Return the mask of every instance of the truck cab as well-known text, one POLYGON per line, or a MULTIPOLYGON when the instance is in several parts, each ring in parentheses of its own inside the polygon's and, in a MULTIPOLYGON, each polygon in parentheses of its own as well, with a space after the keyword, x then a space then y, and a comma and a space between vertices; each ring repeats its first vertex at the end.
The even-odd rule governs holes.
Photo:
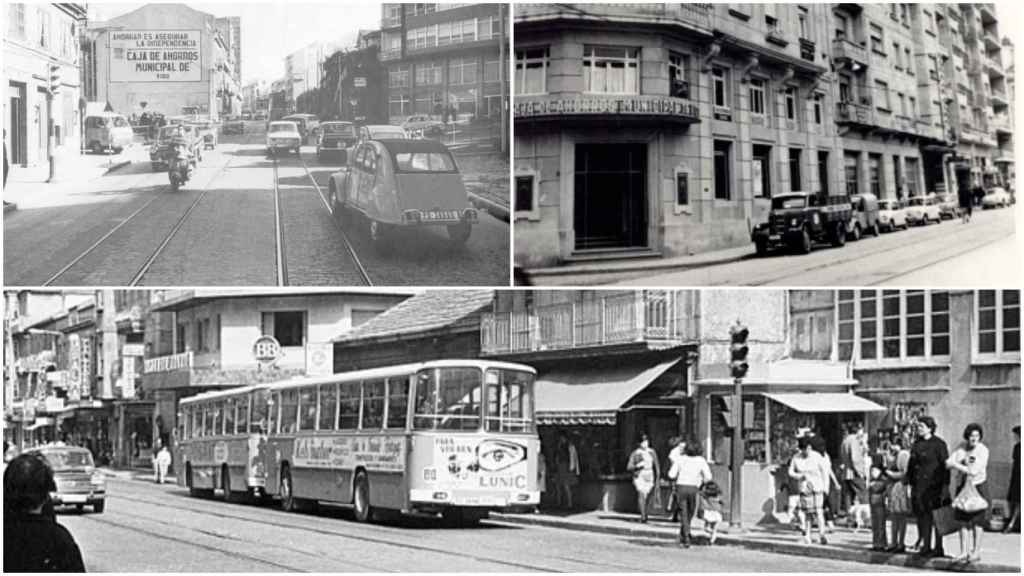
POLYGON ((770 250, 786 247, 798 253, 805 254, 812 250, 815 242, 829 242, 836 246, 845 245, 847 231, 851 218, 851 200, 844 196, 829 196, 805 192, 792 192, 774 196, 771 201, 771 208, 768 221, 756 225, 751 234, 758 256, 765 256, 770 250))

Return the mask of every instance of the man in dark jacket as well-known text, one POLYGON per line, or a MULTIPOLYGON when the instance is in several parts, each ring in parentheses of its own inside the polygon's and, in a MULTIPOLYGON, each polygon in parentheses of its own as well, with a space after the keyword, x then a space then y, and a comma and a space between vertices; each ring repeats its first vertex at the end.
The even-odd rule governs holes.
POLYGON ((56 489, 52 470, 43 455, 29 452, 18 456, 9 463, 4 473, 4 553, 3 572, 84 572, 85 568, 80 550, 70 532, 58 523, 53 515, 49 494, 56 489))
POLYGON ((934 419, 928 416, 918 418, 917 426, 918 438, 911 448, 907 474, 912 491, 911 498, 912 509, 916 518, 918 531, 922 546, 918 554, 924 557, 944 557, 942 535, 934 530, 933 511, 942 507, 948 496, 949 473, 945 463, 949 456, 946 443, 935 434, 936 424, 934 419), (936 539, 935 548, 931 547, 933 531, 936 539))

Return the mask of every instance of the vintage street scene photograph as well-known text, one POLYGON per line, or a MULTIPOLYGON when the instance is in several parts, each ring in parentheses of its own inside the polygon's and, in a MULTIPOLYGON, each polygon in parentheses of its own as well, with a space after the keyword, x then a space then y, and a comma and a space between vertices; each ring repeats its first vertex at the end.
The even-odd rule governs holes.
POLYGON ((514 247, 515 282, 522 285, 706 286, 710 285, 987 287, 1018 285, 1022 260, 1015 233, 1014 92, 1014 43, 1009 37, 1021 15, 1011 3, 543 4, 517 3, 513 5, 514 247))
POLYGON ((438 286, 508 286, 510 282, 509 167, 509 5, 503 4, 261 3, 9 3, 3 7, 4 145, 4 284, 11 286, 438 286))
POLYGON ((1020 290, 977 289, 504 289, 33 289, 4 292, 4 571, 85 569, 96 572, 854 572, 939 571, 1020 572, 1020 290))

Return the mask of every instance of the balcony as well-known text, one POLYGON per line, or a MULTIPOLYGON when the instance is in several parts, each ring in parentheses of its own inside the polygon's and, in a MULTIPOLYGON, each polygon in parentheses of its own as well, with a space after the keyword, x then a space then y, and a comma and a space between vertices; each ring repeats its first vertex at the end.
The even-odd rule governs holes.
POLYGON ((995 58, 990 57, 986 55, 981 58, 984 68, 991 78, 1000 78, 1004 77, 1004 70, 1001 61, 995 58))
POLYGON ((989 24, 997 22, 994 6, 994 4, 977 4, 977 5, 983 24, 989 24))
POLYGON ((982 33, 986 49, 987 50, 996 50, 1001 49, 1001 47, 998 36, 995 30, 991 28, 985 28, 982 33))
POLYGON ((785 33, 780 29, 776 28, 770 28, 767 32, 765 37, 767 42, 783 48, 789 45, 789 40, 785 33))
POLYGON ((1001 89, 992 89, 991 94, 991 105, 1002 108, 1002 107, 1006 107, 1010 104, 1007 96, 1005 92, 1001 89))
POLYGON ((997 134, 1012 135, 1013 130, 1008 114, 997 114, 992 116, 989 122, 990 128, 992 128, 997 134))
POLYGON ((833 59, 841 62, 845 61, 863 67, 867 67, 870 61, 866 47, 845 38, 835 38, 833 41, 833 59))
POLYGON ((918 129, 917 122, 912 118, 902 115, 897 115, 892 118, 891 129, 895 132, 911 135, 918 135, 918 129))
POLYGON ((144 373, 148 374, 181 370, 188 370, 192 368, 194 360, 194 355, 192 351, 187 352, 145 359, 144 364, 144 373))
POLYGON ((857 104, 853 102, 837 102, 836 119, 836 124, 844 124, 866 126, 875 126, 875 115, 869 99, 865 104, 857 104))
POLYGON ((638 4, 623 3, 579 4, 515 4, 515 23, 548 23, 558 21, 570 21, 608 23, 632 23, 648 25, 665 25, 675 27, 682 26, 710 35, 712 27, 712 4, 674 4, 660 3, 638 4))
POLYGON ((481 352, 483 356, 526 354, 636 345, 661 347, 676 346, 696 341, 696 319, 692 312, 693 296, 686 291, 653 290, 609 293, 590 299, 577 298, 573 301, 533 307, 531 310, 484 314, 481 321, 481 352))
POLYGON ((145 386, 150 390, 206 387, 230 387, 277 381, 306 374, 304 367, 288 366, 276 366, 272 369, 260 369, 254 362, 252 366, 236 367, 226 369, 218 365, 220 354, 202 354, 197 357, 191 350, 187 352, 145 359, 143 377, 145 386))
POLYGON ((393 48, 389 49, 383 50, 380 53, 380 59, 383 61, 400 59, 402 54, 400 48, 393 48))

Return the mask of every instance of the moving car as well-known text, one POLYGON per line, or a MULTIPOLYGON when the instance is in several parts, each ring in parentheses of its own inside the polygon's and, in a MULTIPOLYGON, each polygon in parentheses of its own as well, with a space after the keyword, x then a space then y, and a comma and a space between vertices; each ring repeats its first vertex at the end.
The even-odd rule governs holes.
POLYGON ((198 162, 202 156, 202 140, 198 138, 193 126, 185 124, 169 124, 161 128, 149 152, 152 169, 156 171, 166 170, 168 166, 167 156, 171 151, 171 142, 178 137, 182 137, 189 143, 190 151, 198 162))
POLYGON ((1008 206, 1011 204, 1011 198, 1004 188, 1000 187, 993 187, 988 190, 982 200, 982 209, 995 208, 1000 208, 1008 206))
POLYGON ((437 120, 426 114, 416 114, 408 117, 401 127, 410 135, 419 135, 422 137, 435 137, 441 135, 444 130, 444 124, 437 120))
POLYGON ((133 142, 134 133, 129 122, 124 116, 111 112, 103 112, 87 116, 84 124, 85 128, 84 141, 87 149, 97 154, 101 154, 110 149, 115 153, 119 153, 133 142))
POLYGON ((290 121, 276 121, 270 123, 266 136, 267 150, 268 155, 274 156, 278 150, 283 150, 286 154, 289 149, 295 152, 295 156, 299 155, 302 142, 302 138, 297 123, 290 121))
POLYGON ((342 162, 347 162, 347 149, 352 146, 358 141, 355 127, 351 122, 337 121, 324 122, 320 126, 320 134, 317 145, 317 157, 322 158, 325 153, 338 153, 341 157, 342 162))
POLYGON ((331 175, 329 190, 334 214, 347 221, 355 214, 365 220, 369 237, 376 248, 386 252, 391 247, 395 232, 400 229, 444 226, 453 244, 460 245, 466 242, 477 219, 477 211, 470 206, 466 189, 454 158, 444 145, 434 140, 365 140, 356 146, 345 169, 331 175))
POLYGON ((907 221, 905 207, 901 201, 893 199, 888 199, 879 201, 878 221, 883 230, 891 232, 897 229, 907 229, 907 221))
POLYGON ((878 214, 879 210, 877 197, 869 193, 851 196, 851 219, 847 229, 848 237, 855 241, 860 239, 865 234, 870 233, 874 236, 879 236, 879 219, 878 214))
POLYGON ((770 249, 785 246, 797 252, 805 254, 811 252, 814 241, 829 241, 835 246, 845 246, 847 232, 852 218, 852 204, 846 196, 829 196, 804 192, 792 192, 774 196, 771 200, 771 209, 768 222, 759 223, 751 233, 758 257, 766 255, 770 249))
POLYGON ((51 494, 51 500, 55 506, 72 505, 81 510, 86 506, 91 506, 96 513, 103 513, 105 506, 106 483, 104 474, 95 468, 91 452, 85 448, 70 446, 58 446, 54 445, 34 449, 30 452, 39 453, 45 457, 53 470, 56 488, 51 494))
POLYGON ((948 193, 940 197, 939 210, 940 208, 940 218, 945 219, 954 219, 958 217, 960 212, 958 198, 956 194, 948 193))
POLYGON ((317 137, 319 126, 319 122, 316 116, 312 114, 298 113, 300 114, 292 114, 284 117, 280 120, 294 122, 297 126, 303 142, 305 144, 310 136, 317 137))
POLYGON ((927 225, 930 221, 941 222, 940 202, 936 195, 929 195, 927 196, 915 196, 910 198, 907 203, 906 214, 906 218, 909 225, 927 225))

